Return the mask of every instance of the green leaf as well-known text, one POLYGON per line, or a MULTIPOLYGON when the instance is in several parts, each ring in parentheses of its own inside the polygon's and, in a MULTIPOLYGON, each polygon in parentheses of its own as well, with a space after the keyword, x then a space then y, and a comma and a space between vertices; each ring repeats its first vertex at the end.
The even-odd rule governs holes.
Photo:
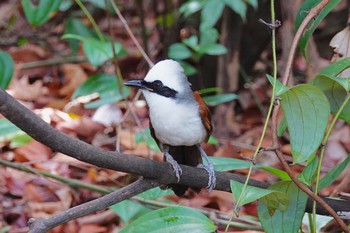
POLYGON ((309 186, 311 186, 313 183, 317 168, 318 164, 318 157, 316 156, 315 155, 312 159, 298 176, 298 179, 305 184, 306 184, 309 186))
MULTIPOLYGON (((94 38, 87 38, 83 36, 71 34, 66 34, 61 37, 64 39, 75 39, 79 40, 83 42, 83 49, 90 63, 95 66, 98 66, 109 60, 113 58, 113 54, 112 43, 108 41, 107 42, 103 42, 94 38)), ((126 55, 126 53, 121 44, 117 42, 114 42, 113 47, 114 45, 115 52, 117 57, 122 57, 126 55)))
POLYGON ((203 45, 215 43, 218 39, 219 38, 219 34, 216 28, 202 28, 200 32, 200 46, 204 46, 203 45))
POLYGON ((121 202, 110 206, 110 210, 111 209, 121 218, 123 222, 128 222, 137 218, 151 211, 151 209, 147 208, 140 204, 136 202, 129 200, 125 200, 121 202))
MULTIPOLYGON (((91 30, 83 24, 81 20, 74 18, 69 18, 66 23, 65 26, 65 33, 68 34, 75 34, 84 37, 89 38, 93 38, 97 39, 96 33, 91 30)), ((79 41, 74 39, 67 39, 69 46, 71 48, 73 55, 74 53, 75 55, 79 48, 79 41)))
POLYGON ((201 95, 203 94, 214 93, 221 92, 222 90, 222 88, 218 87, 210 87, 208 88, 207 88, 199 90, 198 91, 201 95))
POLYGON ((161 209, 156 210, 148 213, 139 218, 130 224, 120 231, 120 233, 124 233, 145 232, 152 233, 175 232, 207 233, 216 231, 216 226, 204 215, 198 211, 188 208, 178 206, 176 207, 169 207, 161 209))
MULTIPOLYGON (((279 80, 276 80, 275 95, 278 96, 279 96, 285 92, 289 90, 289 88, 281 83, 279 80)), ((267 74, 266 75, 268 79, 272 86, 274 83, 274 79, 271 75, 267 74)))
POLYGON ((173 194, 173 191, 170 189, 163 190, 158 187, 157 187, 146 191, 136 196, 138 197, 147 200, 155 199, 166 196, 173 194))
POLYGON ((183 40, 182 43, 186 45, 195 51, 198 51, 199 50, 198 41, 198 36, 194 35, 191 36, 183 40))
POLYGON ((204 6, 201 13, 201 18, 200 31, 201 31, 208 28, 212 28, 216 23, 221 16, 225 6, 224 2, 220 0, 208 0, 204 6))
POLYGON ((225 94, 219 94, 212 96, 206 96, 202 98, 205 100, 206 104, 210 106, 214 106, 231 101, 236 99, 239 97, 236 94, 232 93, 229 93, 225 94))
POLYGON ((224 0, 224 1, 229 8, 230 8, 236 13, 241 16, 241 17, 244 22, 246 18, 247 6, 244 0, 224 0))
POLYGON ((85 108, 96 108, 105 104, 110 103, 114 103, 130 95, 130 91, 127 87, 123 86, 122 89, 123 94, 119 91, 120 89, 116 76, 107 74, 97 74, 90 77, 75 90, 72 96, 72 100, 73 99, 79 96, 83 96, 88 95, 94 93, 99 93, 100 99, 87 104, 85 104, 85 108))
POLYGON ((38 26, 48 21, 52 13, 56 12, 59 8, 61 4, 61 0, 53 0, 49 1, 45 0, 39 0, 35 2, 39 2, 38 3, 34 5, 32 0, 21 0, 21 1, 25 16, 30 24, 33 26, 38 26))
POLYGON ((203 8, 204 2, 203 1, 195 0, 190 0, 192 1, 188 1, 184 3, 183 3, 179 9, 179 12, 185 16, 186 18, 191 15, 197 12, 203 8))
POLYGON ((14 148, 27 144, 30 140, 31 142, 32 138, 7 119, 3 118, 1 119, 0 120, 0 142, 6 142, 10 141, 11 143, 9 147, 14 148))
POLYGON ((191 57, 192 56, 192 52, 183 44, 179 43, 173 43, 169 48, 168 54, 169 58, 171 58, 177 60, 183 60, 191 57))
MULTIPOLYGON (((323 9, 314 19, 310 21, 303 34, 299 41, 299 46, 305 58, 307 58, 307 53, 306 55, 308 41, 311 36, 320 23, 325 17, 340 1, 341 0, 331 0, 323 9)), ((302 5, 298 13, 297 14, 295 22, 295 26, 296 30, 299 28, 302 22, 307 15, 309 11, 319 3, 322 1, 320 0, 306 0, 302 5)))
POLYGON ((8 86, 12 78, 14 70, 14 62, 11 56, 7 53, 1 50, 0 51, 0 87, 4 89, 6 89, 8 86))
MULTIPOLYGON (((244 194, 239 204, 242 205, 244 205, 250 203, 259 199, 265 196, 275 192, 277 192, 273 190, 265 189, 247 185, 244 194)), ((233 180, 230 180, 230 184, 231 190, 235 201, 236 200, 237 201, 240 195, 243 188, 244 184, 241 183, 233 180)), ((283 194, 279 192, 281 196, 283 194)))
POLYGON ((334 167, 333 167, 331 171, 327 172, 327 173, 320 181, 319 186, 319 190, 321 190, 324 188, 325 188, 335 181, 335 179, 339 177, 339 176, 343 171, 350 163, 350 156, 348 155, 341 163, 334 167))
MULTIPOLYGON (((317 76, 312 82, 315 86, 319 88, 326 96, 330 104, 331 112, 334 114, 336 114, 341 106, 345 100, 348 94, 343 85, 339 84, 338 80, 335 80, 339 78, 333 78, 325 76, 317 76)), ((350 122, 350 103, 347 103, 345 107, 343 109, 339 116, 339 118, 344 120, 348 122, 350 122)))
MULTIPOLYGON (((327 97, 330 103, 331 111, 334 115, 338 111, 340 107, 346 98, 350 89, 350 78, 339 78, 336 76, 346 69, 350 67, 350 58, 345 58, 335 62, 321 70, 319 74, 315 78, 311 83, 318 87, 327 97)), ((350 102, 344 108, 339 117, 340 118, 350 123, 350 102)))
POLYGON ((226 47, 220 44, 210 43, 212 44, 207 44, 200 47, 199 52, 199 54, 204 55, 202 54, 215 55, 221 55, 227 53, 227 51, 226 47))
POLYGON ((350 57, 349 57, 342 59, 335 62, 322 69, 316 77, 325 76, 332 79, 338 83, 340 85, 347 91, 350 91, 350 79, 348 78, 338 78, 337 75, 338 75, 345 70, 349 68, 350 68, 350 57))
POLYGON ((256 11, 258 8, 258 0, 247 0, 248 5, 249 3, 256 11))
POLYGON ((142 130, 136 133, 135 138, 135 143, 142 143, 140 142, 146 143, 148 147, 155 151, 160 151, 160 150, 156 142, 153 137, 152 137, 150 133, 150 129, 148 128, 144 129, 142 129, 142 130))
POLYGON ((22 131, 23 132, 15 135, 13 135, 13 136, 10 143, 10 148, 17 148, 26 145, 31 141, 33 140, 33 138, 24 132, 22 131))
POLYGON ((188 63, 184 61, 179 61, 179 62, 183 68, 186 75, 189 76, 193 75, 197 73, 197 69, 188 63))
POLYGON ((281 233, 279 232, 288 233, 293 233, 297 232, 300 228, 305 211, 306 204, 307 200, 307 195, 303 192, 291 181, 284 181, 276 183, 270 186, 269 189, 276 190, 287 194, 288 196, 289 203, 286 209, 282 211, 276 208, 274 212, 263 202, 259 202, 258 207, 258 216, 261 223, 265 232, 274 233, 281 233))
POLYGON ((283 117, 280 123, 278 129, 277 134, 280 138, 282 136, 287 128, 287 122, 285 117, 283 117))
MULTIPOLYGON (((238 159, 221 157, 214 157, 210 156, 209 159, 213 164, 215 168, 216 171, 228 171, 249 168, 251 163, 247 161, 238 159)), ((275 168, 257 164, 255 164, 254 167, 255 168, 264 170, 279 177, 280 179, 285 180, 290 180, 290 179, 287 173, 281 170, 275 168)), ((203 162, 206 164, 206 161, 203 162)))
POLYGON ((217 139, 213 136, 211 135, 209 138, 207 143, 209 144, 218 145, 219 143, 217 139))
POLYGON ((318 88, 308 84, 303 84, 294 87, 285 92, 281 95, 282 99, 281 104, 288 126, 288 130, 290 135, 290 141, 293 158, 293 163, 299 163, 308 160, 316 151, 322 142, 327 125, 330 112, 330 107, 326 97, 318 88))

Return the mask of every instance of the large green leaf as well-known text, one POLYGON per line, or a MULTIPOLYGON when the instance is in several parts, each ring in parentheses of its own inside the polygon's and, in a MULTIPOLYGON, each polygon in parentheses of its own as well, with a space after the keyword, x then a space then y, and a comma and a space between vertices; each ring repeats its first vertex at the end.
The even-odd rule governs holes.
POLYGON ((94 93, 99 93, 100 99, 85 105, 86 108, 96 108, 105 104, 110 103, 114 103, 126 97, 130 94, 130 90, 124 86, 120 87, 117 80, 117 76, 106 74, 97 74, 90 77, 75 90, 72 96, 72 100, 73 99, 79 96, 83 96, 88 95, 94 93), (122 94, 120 91, 121 87, 122 89, 122 94))
POLYGON ((216 226, 204 215, 198 211, 188 208, 178 206, 176 207, 169 207, 153 211, 146 214, 142 216, 130 224, 120 231, 120 233, 124 233, 145 232, 152 233, 175 232, 207 233, 213 232, 216 230, 216 226))
POLYGON ((316 151, 322 142, 327 125, 330 112, 330 108, 329 103, 326 97, 319 89, 312 85, 308 84, 304 84, 293 87, 281 95, 282 99, 281 104, 287 123, 290 136, 290 141, 293 158, 294 163, 299 163, 308 160, 316 151))
MULTIPOLYGON (((319 24, 325 17, 341 0, 332 0, 323 9, 314 19, 310 21, 303 34, 299 42, 299 46, 304 56, 304 57, 308 57, 306 53, 308 41, 319 24)), ((319 3, 322 1, 320 0, 306 0, 302 5, 297 14, 295 22, 295 26, 296 30, 299 28, 302 22, 307 15, 309 11, 319 3)))
MULTIPOLYGON (((286 209, 281 210, 277 208, 270 208, 281 205, 276 205, 273 200, 267 199, 260 201, 258 207, 258 215, 259 219, 262 224, 264 231, 268 233, 293 233, 297 232, 300 228, 305 211, 306 204, 307 200, 307 195, 303 192, 291 181, 282 181, 277 183, 270 186, 269 189, 273 190, 277 190, 287 194, 289 202, 286 209)), ((279 199, 276 199, 275 202, 279 202, 279 199)), ((284 203, 282 203, 284 208, 284 203)))
MULTIPOLYGON (((277 195, 281 197, 280 201, 281 200, 287 201, 286 198, 283 198, 284 193, 278 191, 267 189, 260 188, 248 185, 247 187, 246 185, 245 191, 240 201, 239 205, 244 205, 259 199, 268 195, 272 195, 279 194, 277 195)), ((241 183, 233 180, 230 180, 230 185, 233 196, 236 201, 237 201, 243 189, 244 184, 241 183)))
POLYGON ((29 0, 21 0, 22 5, 24 12, 25 15, 29 23, 33 26, 38 26, 48 21, 51 14, 57 11, 59 8, 62 0, 38 0, 36 4, 32 3, 35 1, 29 0))
MULTIPOLYGON (((103 42, 94 38, 91 38, 73 34, 66 34, 61 38, 66 39, 75 39, 79 40, 83 42, 83 49, 86 56, 90 63, 95 66, 98 66, 111 59, 113 59, 113 53, 112 42, 108 41, 103 42)), ((115 52, 117 57, 122 57, 126 55, 126 51, 125 51, 120 43, 116 42, 113 43, 113 44, 115 52)))
POLYGON ((14 62, 11 56, 7 53, 1 50, 0 51, 0 87, 4 89, 6 89, 8 86, 12 78, 14 70, 14 62))
MULTIPOLYGON (((213 164, 215 168, 216 171, 227 171, 241 169, 245 169, 250 167, 251 163, 247 161, 239 159, 220 157, 216 157, 210 156, 209 159, 213 164)), ((264 170, 279 177, 280 179, 284 180, 288 180, 290 179, 287 173, 281 170, 275 168, 262 165, 258 164, 255 164, 254 167, 255 168, 264 170)), ((206 163, 206 161, 203 162, 206 163)))

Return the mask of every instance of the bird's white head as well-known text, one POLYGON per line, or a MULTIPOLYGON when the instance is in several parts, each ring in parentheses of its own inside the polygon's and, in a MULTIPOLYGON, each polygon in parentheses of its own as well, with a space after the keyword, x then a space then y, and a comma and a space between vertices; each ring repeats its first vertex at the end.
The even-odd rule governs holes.
POLYGON ((143 80, 132 80, 125 83, 125 85, 140 88, 147 99, 151 96, 157 95, 163 98, 180 98, 192 95, 192 91, 190 85, 182 67, 178 62, 169 59, 161 61, 154 65, 149 71, 146 76, 143 80))

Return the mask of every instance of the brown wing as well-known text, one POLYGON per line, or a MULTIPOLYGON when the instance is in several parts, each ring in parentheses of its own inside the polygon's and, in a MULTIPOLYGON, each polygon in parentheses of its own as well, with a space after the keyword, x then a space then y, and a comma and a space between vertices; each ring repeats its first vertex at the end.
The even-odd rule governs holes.
POLYGON ((207 132, 207 136, 205 142, 207 142, 213 130, 212 124, 211 121, 211 116, 210 111, 208 107, 203 99, 200 95, 199 92, 195 91, 194 94, 195 99, 199 105, 199 113, 201 117, 202 121, 203 124, 207 132))

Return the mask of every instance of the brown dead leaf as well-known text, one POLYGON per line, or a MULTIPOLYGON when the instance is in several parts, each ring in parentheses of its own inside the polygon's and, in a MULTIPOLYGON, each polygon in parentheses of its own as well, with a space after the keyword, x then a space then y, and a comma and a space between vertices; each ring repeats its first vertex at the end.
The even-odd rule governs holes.
POLYGON ((30 214, 30 216, 37 219, 40 218, 47 218, 52 216, 53 214, 64 211, 65 210, 61 202, 60 201, 54 202, 38 202, 29 200, 26 203, 28 211, 28 214, 30 214))
POLYGON ((65 64, 61 66, 61 70, 62 70, 64 74, 64 78, 66 82, 64 86, 59 90, 59 94, 66 97, 70 97, 73 93, 75 89, 83 83, 88 77, 88 76, 80 65, 76 64, 65 64))
POLYGON ((52 153, 51 149, 35 140, 33 140, 29 142, 29 143, 14 150, 15 154, 14 158, 16 162, 40 161, 44 161, 48 160, 52 153))
POLYGON ((32 44, 27 44, 24 46, 18 47, 14 47, 12 48, 8 51, 14 60, 17 65, 16 64, 16 69, 20 70, 18 73, 19 76, 23 76, 24 74, 30 77, 34 76, 39 77, 44 77, 48 72, 49 67, 40 66, 33 68, 22 70, 21 69, 21 63, 25 63, 37 61, 41 61, 47 59, 49 56, 47 52, 42 48, 36 45, 32 44))
MULTIPOLYGON (((337 61, 343 58, 350 57, 350 21, 349 21, 347 26, 341 31, 336 34, 331 40, 329 45, 333 48, 334 54, 332 59, 332 63, 333 62, 337 61)), ((349 77, 350 75, 350 69, 347 69, 337 76, 339 77, 349 77)))
POLYGON ((116 213, 112 210, 111 209, 107 209, 107 210, 90 215, 79 218, 77 221, 80 225, 91 224, 96 224, 103 225, 107 224, 111 222, 114 222, 117 217, 116 213))
POLYGON ((36 202, 55 202, 59 201, 59 200, 56 195, 51 189, 51 187, 44 185, 38 184, 38 180, 33 180, 33 181, 26 184, 24 188, 24 193, 23 197, 24 199, 36 202))
POLYGON ((31 84, 29 81, 29 77, 27 76, 23 76, 23 77, 18 80, 19 79, 13 79, 11 83, 10 82, 9 90, 8 92, 15 98, 19 100, 28 101, 34 101, 38 99, 39 97, 48 93, 48 89, 47 88, 43 86, 43 82, 42 80, 38 80, 31 84))
POLYGON ((91 118, 85 117, 80 119, 63 122, 59 122, 56 126, 57 129, 63 132, 70 134, 75 134, 79 136, 84 137, 86 141, 90 141, 97 133, 103 131, 104 127, 100 124, 96 122, 94 122, 91 118))

